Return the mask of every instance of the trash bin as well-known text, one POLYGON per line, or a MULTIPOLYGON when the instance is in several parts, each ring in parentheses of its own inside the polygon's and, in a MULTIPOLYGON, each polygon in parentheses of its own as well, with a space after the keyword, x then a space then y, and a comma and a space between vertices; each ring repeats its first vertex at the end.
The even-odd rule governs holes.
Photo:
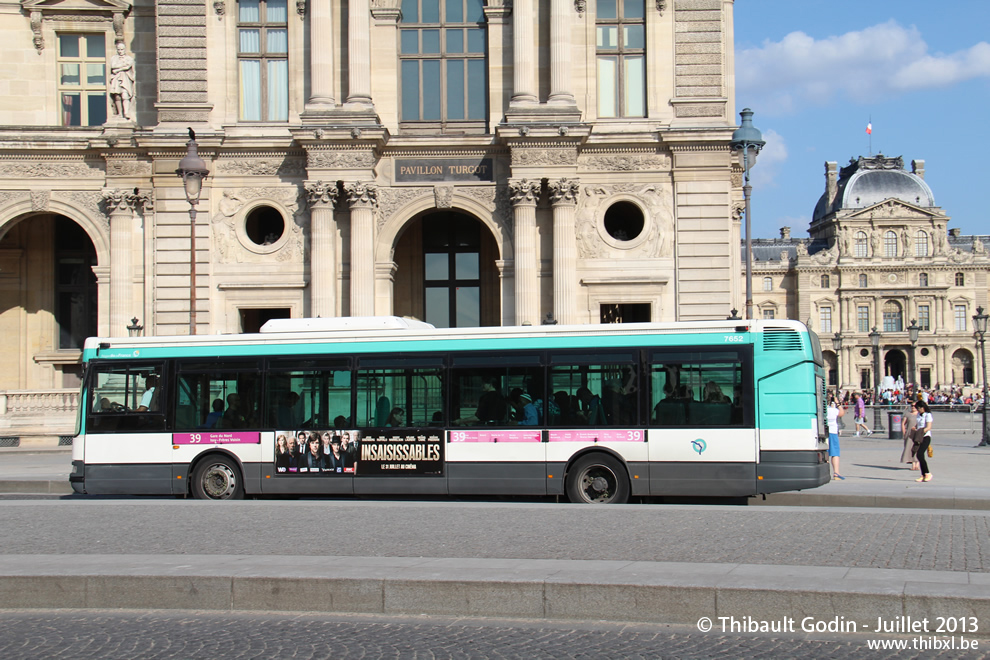
POLYGON ((902 413, 898 412, 888 412, 888 419, 889 439, 898 439, 903 440, 902 419, 902 413))

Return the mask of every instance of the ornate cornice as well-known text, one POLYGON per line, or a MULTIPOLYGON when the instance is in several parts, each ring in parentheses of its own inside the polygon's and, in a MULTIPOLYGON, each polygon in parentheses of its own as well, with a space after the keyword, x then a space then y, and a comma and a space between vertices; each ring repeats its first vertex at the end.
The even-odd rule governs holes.
POLYGON ((338 169, 371 168, 377 163, 374 153, 370 149, 354 150, 342 150, 336 149, 307 149, 307 168, 312 169, 338 169))

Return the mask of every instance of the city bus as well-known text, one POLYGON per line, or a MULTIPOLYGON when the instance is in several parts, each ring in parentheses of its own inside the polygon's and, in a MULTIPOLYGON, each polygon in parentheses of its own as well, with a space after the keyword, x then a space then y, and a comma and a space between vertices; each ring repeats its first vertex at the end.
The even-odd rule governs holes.
POLYGON ((70 481, 75 493, 87 494, 171 495, 216 500, 271 496, 556 496, 583 503, 621 503, 653 496, 743 497, 816 487, 828 482, 824 363, 818 337, 799 321, 766 320, 439 329, 423 322, 395 317, 269 320, 256 335, 88 338, 83 355, 85 366, 70 481))

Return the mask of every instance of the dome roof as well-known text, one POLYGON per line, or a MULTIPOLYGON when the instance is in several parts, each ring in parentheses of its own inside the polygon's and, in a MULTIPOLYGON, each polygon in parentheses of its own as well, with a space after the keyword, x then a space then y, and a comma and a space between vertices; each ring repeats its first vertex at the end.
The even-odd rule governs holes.
POLYGON ((903 170, 903 158, 887 158, 882 155, 870 158, 860 157, 841 170, 834 202, 829 206, 826 192, 819 200, 815 210, 813 221, 817 221, 829 213, 843 209, 866 208, 892 198, 920 207, 934 207, 935 203, 932 191, 923 179, 916 174, 903 170))

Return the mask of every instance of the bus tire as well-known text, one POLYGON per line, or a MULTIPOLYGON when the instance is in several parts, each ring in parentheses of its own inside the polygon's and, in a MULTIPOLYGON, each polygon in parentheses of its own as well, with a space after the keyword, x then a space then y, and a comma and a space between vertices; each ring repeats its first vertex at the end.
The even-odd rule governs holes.
POLYGON ((244 498, 244 490, 240 471, 235 461, 229 457, 216 455, 208 457, 198 464, 194 472, 192 486, 193 494, 197 499, 218 500, 238 500, 244 498))
POLYGON ((591 453, 580 457, 569 470, 566 483, 566 491, 570 501, 576 503, 622 504, 628 501, 630 493, 630 486, 626 470, 619 460, 609 455, 602 453, 591 453))

